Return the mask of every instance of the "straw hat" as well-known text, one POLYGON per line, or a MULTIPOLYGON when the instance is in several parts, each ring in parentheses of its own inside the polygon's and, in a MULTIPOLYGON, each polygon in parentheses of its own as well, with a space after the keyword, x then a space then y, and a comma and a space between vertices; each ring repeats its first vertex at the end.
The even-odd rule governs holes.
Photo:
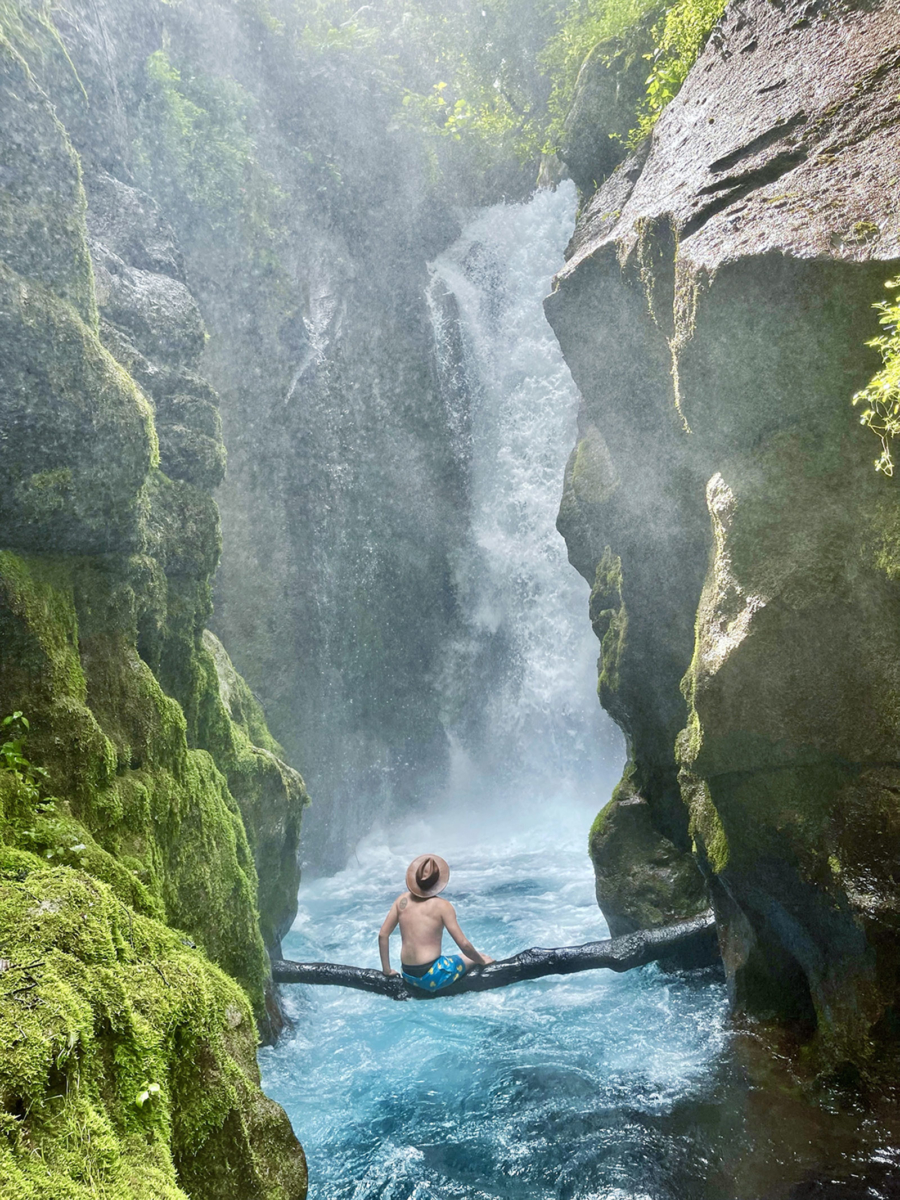
POLYGON ((446 861, 438 855, 430 854, 423 854, 414 859, 408 868, 406 875, 406 886, 413 895, 423 898, 435 896, 446 887, 450 876, 450 869, 446 861))

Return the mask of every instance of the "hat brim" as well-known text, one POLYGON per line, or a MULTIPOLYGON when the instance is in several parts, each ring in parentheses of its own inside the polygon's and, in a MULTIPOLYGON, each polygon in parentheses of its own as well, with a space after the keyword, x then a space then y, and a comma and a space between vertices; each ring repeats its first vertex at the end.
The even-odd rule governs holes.
POLYGON ((414 859, 408 868, 406 875, 406 884, 410 893, 421 898, 427 898, 437 895, 446 887, 450 877, 450 868, 446 861, 436 854, 423 854, 414 859), (416 873, 420 865, 428 858, 433 859, 438 866, 439 876, 435 884, 430 889, 421 889, 416 880, 416 873))

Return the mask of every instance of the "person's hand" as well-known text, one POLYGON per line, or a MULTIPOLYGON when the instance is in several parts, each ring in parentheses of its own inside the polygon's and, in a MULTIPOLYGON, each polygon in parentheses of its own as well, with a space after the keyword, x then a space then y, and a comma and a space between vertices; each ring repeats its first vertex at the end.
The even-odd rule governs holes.
POLYGON ((493 963, 495 960, 491 957, 487 955, 482 953, 483 965, 487 965, 493 963))
POLYGON ((390 968, 382 973, 389 977, 392 976, 396 976, 400 973, 395 970, 396 969, 390 968))

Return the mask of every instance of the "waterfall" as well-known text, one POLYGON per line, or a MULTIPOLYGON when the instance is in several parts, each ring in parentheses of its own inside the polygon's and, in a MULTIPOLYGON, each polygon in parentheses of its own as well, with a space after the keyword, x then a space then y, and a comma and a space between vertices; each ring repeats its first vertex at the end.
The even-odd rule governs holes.
POLYGON ((568 563, 564 543, 555 527, 565 463, 574 440, 578 394, 541 306, 575 223, 575 186, 566 183, 557 190, 538 192, 529 204, 495 206, 474 218, 456 243, 433 263, 429 298, 445 416, 467 479, 470 534, 455 559, 455 581, 464 632, 448 646, 444 667, 445 725, 455 753, 454 788, 517 790, 527 780, 531 788, 578 786, 609 772, 610 762, 622 760, 621 737, 599 707, 595 693, 597 645, 587 620, 588 587, 568 563))

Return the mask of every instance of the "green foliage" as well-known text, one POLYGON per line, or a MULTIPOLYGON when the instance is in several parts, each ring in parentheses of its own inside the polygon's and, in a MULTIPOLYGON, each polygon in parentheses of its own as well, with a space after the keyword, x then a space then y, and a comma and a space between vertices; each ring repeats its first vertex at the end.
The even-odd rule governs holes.
POLYGON ((647 82, 647 98, 632 140, 637 141, 648 133, 664 108, 678 92, 726 6, 728 0, 681 0, 667 10, 662 24, 654 30, 656 48, 652 56, 652 66, 647 82))
POLYGON ((238 82, 226 77, 214 77, 174 65, 165 49, 152 53, 146 61, 147 94, 140 111, 140 131, 135 148, 137 172, 144 182, 177 213, 190 212, 194 223, 215 235, 235 233, 234 244, 251 252, 255 267, 277 267, 279 210, 286 198, 272 177, 257 161, 252 130, 256 101, 238 82))
POLYGON ((302 45, 322 55, 334 50, 359 51, 378 42, 379 30, 365 19, 372 6, 359 6, 346 0, 300 0, 295 9, 302 21, 299 38, 302 45))
MULTIPOLYGON (((579 70, 592 49, 600 43, 625 37, 659 10, 659 0, 571 0, 561 13, 559 30, 543 52, 542 61, 553 82, 549 106, 548 150, 553 149, 572 101, 579 70)), ((725 8, 728 0, 679 0, 665 10, 652 29, 651 36, 654 48, 647 56, 649 64, 645 99, 635 114, 635 126, 627 140, 634 145, 648 134, 666 105, 675 97, 725 8)))
MULTIPOLYGON (((299 0, 265 5, 243 3, 265 30, 271 54, 302 77, 311 55, 350 68, 362 92, 379 93, 394 107, 396 125, 414 129, 431 163, 433 181, 472 180, 535 160, 557 146, 583 61, 598 43, 625 36, 660 10, 660 0, 381 0, 361 7, 350 0, 299 0)), ((279 258, 278 235, 285 195, 260 162, 255 132, 256 100, 235 80, 204 75, 160 49, 146 61, 147 96, 142 105, 137 152, 138 174, 177 211, 191 209, 217 233, 233 228, 238 245, 254 244, 254 253, 274 265, 279 258)), ((635 136, 644 134, 680 85, 723 8, 725 0, 682 0, 664 12, 653 32, 654 46, 644 105, 634 113, 635 136)), ((314 127, 305 129, 295 151, 321 179, 321 191, 332 194, 355 164, 336 164, 314 127)))
MULTIPOLYGON (((894 465, 891 449, 891 441, 900 434, 900 298, 893 301, 885 300, 873 305, 880 314, 879 323, 885 328, 886 333, 869 341, 867 345, 879 351, 882 359, 882 368, 874 376, 867 386, 855 394, 852 404, 865 406, 859 418, 862 425, 869 427, 880 439, 883 452, 875 462, 876 469, 888 476, 893 476, 894 465)), ((886 287, 892 289, 900 288, 900 277, 887 282, 886 287)))
POLYGON ((165 50, 157 50, 147 59, 146 70, 153 97, 150 102, 161 121, 160 136, 169 149, 168 160, 177 170, 177 182, 191 200, 216 215, 238 194, 252 155, 251 141, 244 130, 250 99, 240 86, 228 79, 213 80, 193 75, 188 85, 183 81, 181 72, 173 66, 165 50))
POLYGON ((6 428, 17 427, 16 452, 0 456, 0 505, 16 514, 15 529, 7 536, 5 545, 53 545, 60 551, 98 553, 107 549, 112 541, 133 542, 139 538, 141 488, 159 450, 150 406, 141 391, 101 344, 94 331, 79 318, 71 304, 32 277, 21 275, 0 262, 0 341, 4 348, 4 371, 0 383, 0 400, 6 428))
POLYGON ((659 5, 659 0, 570 0, 559 12, 557 30, 542 52, 540 62, 553 82, 549 100, 549 122, 547 134, 547 149, 552 150, 556 145, 574 96, 578 74, 585 60, 595 46, 610 39, 620 37, 637 25, 659 5))
MULTIPOLYGON (((338 46, 367 52, 392 65, 403 89, 403 117, 431 135, 463 143, 474 156, 513 156, 524 162, 556 147, 574 95, 579 71, 590 52, 600 43, 625 36, 660 10, 660 0, 461 0, 427 4, 389 0, 359 8, 342 0, 317 0, 301 7, 307 21, 306 38, 321 51, 338 46)), ((667 103, 674 97, 724 8, 727 0, 681 0, 665 10, 653 30, 645 100, 635 114, 632 141, 645 135, 667 103)))
POLYGON ((0 745, 0 770, 12 775, 21 791, 32 801, 37 801, 40 797, 41 784, 49 774, 44 768, 34 765, 24 754, 30 723, 20 710, 6 716, 0 723, 0 734, 8 739, 0 745))

